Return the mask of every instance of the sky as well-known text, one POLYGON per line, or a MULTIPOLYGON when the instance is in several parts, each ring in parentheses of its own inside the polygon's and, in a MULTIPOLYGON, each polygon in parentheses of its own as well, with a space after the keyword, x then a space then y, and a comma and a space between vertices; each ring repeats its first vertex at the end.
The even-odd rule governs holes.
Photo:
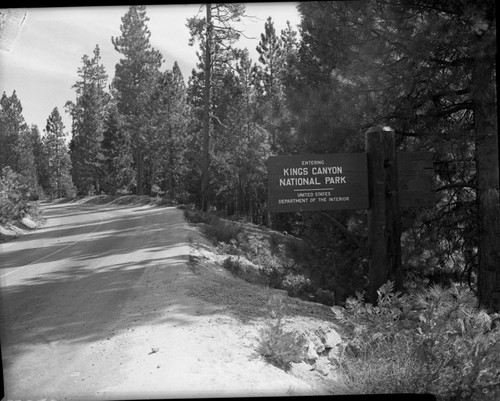
MULTIPOLYGON (((38 125, 41 134, 45 128, 47 119, 54 108, 58 108, 65 126, 65 131, 69 133, 71 126, 70 117, 63 107, 68 100, 75 101, 75 91, 72 87, 78 79, 77 69, 82 66, 82 59, 84 55, 92 56, 95 46, 99 45, 101 52, 101 62, 105 67, 110 82, 115 72, 115 66, 119 61, 121 55, 114 48, 110 38, 120 36, 121 19, 128 10, 129 6, 125 6, 37 8, 19 10, 17 22, 21 29, 13 29, 17 36, 9 37, 7 41, 0 42, 0 96, 4 91, 9 97, 15 91, 21 102, 26 123, 38 125)), ((149 19, 147 25, 151 33, 150 42, 163 56, 164 61, 162 70, 172 68, 174 61, 178 62, 186 82, 197 62, 196 52, 199 47, 188 45, 189 31, 186 25, 186 19, 196 15, 200 10, 199 4, 158 5, 146 6, 146 14, 149 19)), ((237 46, 241 48, 247 48, 253 61, 257 63, 258 55, 255 49, 263 32, 266 19, 271 16, 278 34, 284 28, 288 20, 296 30, 300 20, 297 3, 287 2, 246 3, 246 14, 253 18, 243 18, 239 27, 249 39, 242 36, 237 46)), ((5 39, 7 33, 3 32, 0 39, 5 39)))

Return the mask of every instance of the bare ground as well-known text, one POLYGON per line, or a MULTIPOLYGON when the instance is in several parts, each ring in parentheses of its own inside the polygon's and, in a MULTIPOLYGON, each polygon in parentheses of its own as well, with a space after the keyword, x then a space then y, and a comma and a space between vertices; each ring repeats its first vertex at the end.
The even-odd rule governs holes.
POLYGON ((269 364, 256 352, 260 329, 270 317, 267 305, 272 294, 282 297, 287 306, 288 316, 285 323, 289 328, 309 333, 330 331, 336 328, 331 310, 326 306, 288 297, 284 292, 249 283, 233 275, 221 267, 221 257, 199 231, 198 227, 189 225, 189 260, 164 269, 160 266, 149 270, 136 285, 135 292, 136 296, 127 307, 127 312, 120 320, 120 324, 112 333, 113 347, 102 348, 107 360, 118 360, 121 355, 120 349, 126 348, 129 355, 135 355, 134 361, 123 362, 125 367, 121 375, 125 380, 98 391, 100 397, 113 399, 121 394, 127 397, 193 397, 327 395, 334 391, 335 371, 321 373, 315 369, 316 363, 294 363, 288 372, 269 364), (133 333, 128 329, 130 320, 142 319, 145 314, 157 314, 156 318, 165 319, 162 325, 136 325, 133 333))

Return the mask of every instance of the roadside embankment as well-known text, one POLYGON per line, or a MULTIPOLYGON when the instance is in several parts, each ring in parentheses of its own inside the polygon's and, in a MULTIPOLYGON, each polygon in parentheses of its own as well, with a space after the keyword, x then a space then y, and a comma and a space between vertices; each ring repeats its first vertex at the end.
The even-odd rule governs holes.
POLYGON ((45 222, 43 218, 35 218, 29 215, 27 215, 19 221, 14 223, 8 223, 0 226, 0 243, 9 241, 17 238, 21 236, 29 234, 35 231, 38 227, 42 226, 45 222))

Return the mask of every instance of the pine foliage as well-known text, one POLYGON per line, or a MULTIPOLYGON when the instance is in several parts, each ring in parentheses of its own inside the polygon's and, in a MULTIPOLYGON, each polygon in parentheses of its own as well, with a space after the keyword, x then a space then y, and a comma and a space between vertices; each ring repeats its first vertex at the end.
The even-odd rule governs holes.
POLYGON ((32 195, 30 194, 31 188, 30 184, 24 176, 15 172, 8 166, 2 169, 0 177, 0 224, 4 225, 8 223, 14 223, 20 220, 35 209, 31 201, 32 195))
POLYGON ((121 36, 112 39, 115 49, 124 56, 116 66, 115 76, 112 83, 117 102, 118 111, 124 116, 124 127, 129 137, 136 172, 135 189, 136 193, 140 195, 150 191, 152 185, 149 174, 152 167, 152 159, 149 153, 151 139, 156 128, 151 123, 151 97, 158 79, 159 69, 163 61, 160 53, 151 46, 150 39, 151 34, 147 26, 148 18, 146 14, 146 6, 131 6, 126 14, 122 17, 121 36))
POLYGON ((277 297, 271 297, 268 303, 269 317, 264 326, 261 330, 259 338, 259 344, 256 351, 270 363, 285 370, 289 370, 293 362, 297 363, 303 360, 305 352, 307 339, 304 336, 294 331, 286 330, 284 320, 286 316, 285 311, 285 306, 282 300, 277 297))
POLYGON ((97 45, 91 59, 85 54, 82 59, 83 66, 78 70, 80 79, 74 86, 77 95, 76 104, 66 103, 73 120, 72 133, 72 139, 70 144, 72 165, 72 178, 80 194, 87 195, 100 192, 102 176, 101 167, 103 160, 101 145, 105 128, 106 110, 109 95, 104 91, 107 78, 104 67, 100 62, 100 50, 97 45))
POLYGON ((47 184, 46 193, 53 198, 59 198, 65 196, 71 197, 75 196, 75 189, 72 181, 71 172, 71 161, 68 147, 65 140, 66 135, 60 113, 56 106, 51 113, 47 121, 43 143, 44 157, 46 164, 47 184))
POLYGON ((345 309, 337 307, 332 308, 339 321, 348 331, 342 356, 338 359, 344 384, 353 391, 361 393, 402 392, 435 394, 439 400, 470 400, 495 399, 500 393, 500 361, 499 357, 500 329, 483 309, 479 308, 477 298, 469 289, 457 285, 446 289, 436 284, 426 290, 404 295, 393 290, 393 283, 388 282, 379 289, 377 304, 373 305, 365 302, 362 293, 347 300, 345 309))

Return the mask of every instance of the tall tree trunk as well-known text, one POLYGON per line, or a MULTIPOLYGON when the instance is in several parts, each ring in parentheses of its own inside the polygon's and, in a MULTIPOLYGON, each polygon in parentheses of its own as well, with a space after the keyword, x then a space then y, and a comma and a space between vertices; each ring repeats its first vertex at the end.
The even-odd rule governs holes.
POLYGON ((211 78, 211 42, 212 36, 211 5, 209 2, 206 6, 206 33, 205 56, 205 74, 204 103, 203 134, 202 157, 202 168, 201 191, 201 208, 204 212, 208 210, 209 164, 210 166, 209 155, 210 133, 210 96, 211 88, 210 84, 211 78))
MULTIPOLYGON (((154 157, 154 156, 150 159, 152 159, 150 163, 151 164, 150 171, 150 193, 148 194, 152 195, 153 189, 153 187, 156 183, 156 161, 154 157)), ((155 190, 155 196, 158 196, 158 194, 155 190)))
POLYGON ((478 59, 476 63, 473 74, 474 92, 474 120, 476 153, 477 195, 479 222, 479 258, 478 281, 478 293, 481 305, 486 308, 496 312, 500 311, 500 208, 499 185, 499 157, 495 85, 494 78, 494 60, 478 59))
POLYGON ((170 139, 169 144, 170 142, 169 151, 169 180, 168 184, 169 188, 169 196, 173 199, 175 198, 174 187, 174 157, 173 152, 174 154, 173 145, 173 138, 172 125, 170 121, 169 123, 169 137, 170 139))
POLYGON ((249 208, 248 215, 250 216, 250 220, 253 224, 254 223, 258 224, 256 220, 254 215, 253 200, 253 191, 251 187, 249 189, 249 208))
POLYGON ((137 188, 137 195, 143 195, 143 156, 138 144, 137 143, 136 157, 137 161, 136 166, 137 188))

